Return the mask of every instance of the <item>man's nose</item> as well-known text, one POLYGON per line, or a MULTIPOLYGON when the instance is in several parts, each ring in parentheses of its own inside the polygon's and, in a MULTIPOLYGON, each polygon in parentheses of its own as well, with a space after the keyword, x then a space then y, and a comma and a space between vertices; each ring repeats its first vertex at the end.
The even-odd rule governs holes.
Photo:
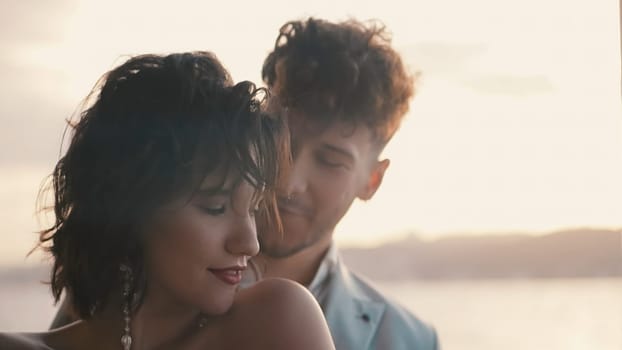
POLYGON ((294 158, 288 173, 285 178, 284 183, 280 186, 281 192, 285 195, 289 196, 305 192, 307 190, 308 182, 308 160, 307 162, 308 155, 299 152, 294 158))

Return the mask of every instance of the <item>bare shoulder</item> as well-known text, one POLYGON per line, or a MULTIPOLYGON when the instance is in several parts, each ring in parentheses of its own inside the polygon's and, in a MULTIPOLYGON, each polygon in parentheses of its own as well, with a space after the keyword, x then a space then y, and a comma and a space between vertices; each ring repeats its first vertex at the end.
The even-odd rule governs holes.
POLYGON ((42 337, 38 334, 32 333, 0 333, 0 349, 23 350, 35 349, 40 350, 47 349, 47 350, 51 349, 42 341, 42 337))
POLYGON ((319 305, 309 291, 298 283, 284 279, 266 279, 247 289, 240 291, 237 302, 236 311, 237 324, 244 324, 249 325, 245 332, 250 335, 249 340, 254 343, 248 345, 254 348, 277 349, 334 349, 329 330, 319 305))
POLYGON ((312 324, 326 324, 321 310, 317 302, 311 293, 304 287, 296 282, 290 280, 277 278, 270 278, 262 281, 247 289, 240 292, 240 303, 245 307, 246 313, 251 313, 259 320, 263 319, 283 322, 295 319, 298 324, 306 322, 312 324))
POLYGON ((311 293, 301 285, 293 281, 280 278, 269 278, 261 281, 249 288, 240 291, 238 300, 246 306, 257 308, 268 308, 274 311, 282 308, 294 306, 301 307, 308 307, 315 308, 317 304, 311 293))

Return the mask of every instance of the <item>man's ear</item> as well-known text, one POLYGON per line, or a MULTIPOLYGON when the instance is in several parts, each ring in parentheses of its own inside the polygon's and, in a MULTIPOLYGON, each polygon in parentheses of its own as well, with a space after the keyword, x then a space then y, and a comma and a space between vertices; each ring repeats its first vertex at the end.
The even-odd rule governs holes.
POLYGON ((361 190, 357 196, 360 199, 364 201, 370 200, 374 195, 381 184, 385 173, 390 164, 390 159, 385 159, 377 162, 373 166, 373 167, 365 185, 361 190))

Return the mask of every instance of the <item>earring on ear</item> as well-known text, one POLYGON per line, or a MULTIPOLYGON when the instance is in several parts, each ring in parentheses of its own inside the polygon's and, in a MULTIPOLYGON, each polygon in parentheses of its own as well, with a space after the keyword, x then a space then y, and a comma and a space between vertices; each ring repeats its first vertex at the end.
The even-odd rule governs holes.
POLYGON ((131 268, 127 265, 121 263, 120 269, 122 276, 123 283, 122 288, 122 310, 124 321, 124 329, 123 334, 121 338, 121 343, 124 350, 131 350, 132 339, 130 331, 130 325, 131 321, 130 316, 130 307, 131 303, 130 288, 132 281, 133 277, 131 268))

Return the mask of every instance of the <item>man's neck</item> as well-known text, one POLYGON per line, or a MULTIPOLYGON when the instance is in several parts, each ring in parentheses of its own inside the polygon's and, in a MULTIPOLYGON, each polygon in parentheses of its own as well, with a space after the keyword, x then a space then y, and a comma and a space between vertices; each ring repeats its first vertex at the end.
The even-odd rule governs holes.
POLYGON ((332 238, 328 237, 326 240, 320 241, 311 246, 304 249, 296 254, 282 258, 274 258, 261 254, 252 259, 257 262, 262 272, 262 278, 284 278, 293 280, 307 287, 312 281, 324 257, 332 242, 332 238))

